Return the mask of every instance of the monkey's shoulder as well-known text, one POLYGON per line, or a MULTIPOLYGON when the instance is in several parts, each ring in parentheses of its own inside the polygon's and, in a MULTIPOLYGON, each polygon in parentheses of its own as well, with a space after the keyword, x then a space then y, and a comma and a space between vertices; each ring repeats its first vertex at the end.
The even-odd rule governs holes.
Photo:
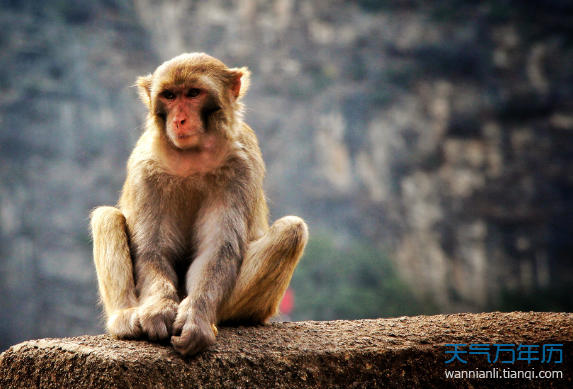
POLYGON ((244 122, 240 124, 240 129, 238 135, 238 139, 246 148, 259 150, 260 153, 257 137, 253 129, 244 122))
POLYGON ((248 161, 250 167, 263 175, 265 171, 265 167, 258 141, 255 133, 246 123, 242 123, 240 132, 237 138, 238 143, 243 153, 244 158, 248 161))

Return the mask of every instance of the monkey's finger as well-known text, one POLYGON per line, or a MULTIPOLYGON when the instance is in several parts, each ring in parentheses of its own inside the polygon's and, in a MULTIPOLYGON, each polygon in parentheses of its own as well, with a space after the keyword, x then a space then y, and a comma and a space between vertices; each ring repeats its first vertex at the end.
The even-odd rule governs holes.
POLYGON ((171 342, 176 351, 177 351, 183 355, 191 355, 196 353, 195 348, 195 344, 197 340, 199 332, 199 328, 195 324, 189 323, 184 323, 187 325, 183 325, 179 336, 174 336, 171 338, 171 342))
POLYGON ((166 324, 161 320, 157 320, 151 325, 150 325, 147 332, 149 340, 155 341, 164 339, 168 339, 170 335, 169 334, 166 324))
POLYGON ((161 339, 168 339, 170 336, 170 332, 165 322, 162 321, 158 323, 157 330, 157 334, 160 340, 161 339))
POLYGON ((193 353, 194 343, 188 334, 184 335, 178 336, 171 336, 171 343, 176 351, 183 355, 191 355, 195 353, 193 353))
POLYGON ((151 326, 147 332, 148 339, 152 341, 157 341, 158 339, 157 331, 152 327, 151 326))
POLYGON ((165 327, 166 331, 163 338, 161 339, 167 339, 172 335, 174 323, 176 318, 176 314, 173 310, 173 312, 168 312, 165 316, 163 320, 163 323, 165 327))
POLYGON ((190 356, 198 353, 205 350, 208 346, 202 346, 198 338, 187 333, 187 336, 183 335, 178 337, 172 337, 171 342, 175 350, 181 354, 185 356, 190 356))
POLYGON ((178 318, 177 318, 173 324, 172 329, 172 335, 175 336, 180 336, 183 330, 184 324, 185 324, 185 320, 178 318))

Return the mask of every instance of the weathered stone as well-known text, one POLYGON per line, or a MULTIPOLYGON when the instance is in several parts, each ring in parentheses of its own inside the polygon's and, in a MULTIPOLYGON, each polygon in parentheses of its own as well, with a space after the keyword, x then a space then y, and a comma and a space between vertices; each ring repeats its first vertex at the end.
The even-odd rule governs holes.
MULTIPOLYGON (((573 313, 494 313, 406 317, 371 320, 320 322, 277 323, 258 327, 221 328, 217 344, 208 351, 195 357, 183 358, 169 346, 142 341, 118 341, 107 335, 30 341, 14 346, 0 356, 0 388, 177 388, 198 387, 221 388, 292 388, 315 387, 325 388, 422 387, 564 387, 571 387, 573 360, 573 313), (468 364, 458 362, 444 363, 453 356, 445 352, 454 349, 449 344, 473 344, 481 344, 508 344, 514 345, 516 360, 521 356, 517 350, 519 344, 539 346, 538 351, 545 344, 562 344, 562 363, 554 363, 558 353, 554 353, 552 363, 517 360, 513 363, 488 363, 485 355, 460 355, 468 364), (563 371, 563 377, 556 379, 445 379, 445 370, 490 371, 497 368, 500 377, 504 371, 563 371)), ((500 361, 511 358, 508 353, 500 357, 500 361)))

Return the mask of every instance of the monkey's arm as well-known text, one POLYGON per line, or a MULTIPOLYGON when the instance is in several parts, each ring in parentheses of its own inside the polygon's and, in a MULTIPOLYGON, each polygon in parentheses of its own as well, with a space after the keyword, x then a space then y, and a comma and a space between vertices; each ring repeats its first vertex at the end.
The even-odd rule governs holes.
POLYGON ((215 343, 215 334, 212 327, 217 323, 217 313, 222 303, 230 294, 235 285, 246 248, 247 226, 247 199, 242 194, 246 192, 241 188, 239 184, 235 183, 234 187, 227 187, 220 196, 209 203, 202 211, 198 221, 198 254, 187 273, 186 278, 186 288, 188 295, 180 304, 177 316, 173 329, 172 343, 177 351, 184 355, 191 355, 204 350, 215 343))
POLYGON ((177 295, 177 277, 172 265, 165 259, 167 256, 160 253, 147 252, 141 254, 136 264, 136 283, 140 298, 139 315, 140 325, 150 340, 160 340, 169 339, 172 332, 172 324, 175 318, 177 311, 179 299, 177 295))

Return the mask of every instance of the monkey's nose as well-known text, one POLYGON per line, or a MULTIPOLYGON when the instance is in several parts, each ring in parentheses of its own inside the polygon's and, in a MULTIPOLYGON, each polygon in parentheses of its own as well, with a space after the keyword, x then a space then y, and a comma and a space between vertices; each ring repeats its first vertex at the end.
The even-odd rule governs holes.
POLYGON ((182 118, 183 119, 175 118, 173 121, 176 127, 179 128, 179 127, 184 125, 186 121, 186 119, 182 118))

